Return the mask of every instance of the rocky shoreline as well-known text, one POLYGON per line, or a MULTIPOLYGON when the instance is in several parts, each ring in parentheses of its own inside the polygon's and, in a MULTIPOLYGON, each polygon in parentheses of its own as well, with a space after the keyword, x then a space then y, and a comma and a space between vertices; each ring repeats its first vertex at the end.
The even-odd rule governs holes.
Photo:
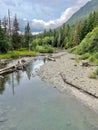
POLYGON ((91 73, 95 71, 97 67, 96 66, 92 66, 86 67, 81 66, 81 61, 77 62, 75 60, 77 56, 74 55, 64 51, 63 52, 55 53, 51 56, 53 57, 57 60, 55 61, 49 61, 43 65, 38 73, 41 78, 45 80, 46 80, 54 85, 54 87, 55 87, 60 90, 60 91, 69 93, 73 95, 86 105, 90 107, 92 109, 97 112, 98 110, 98 99, 91 96, 82 92, 79 90, 63 82, 61 75, 59 74, 62 73, 69 82, 88 92, 89 93, 94 94, 92 95, 98 96, 98 79, 90 79, 89 76, 91 73))

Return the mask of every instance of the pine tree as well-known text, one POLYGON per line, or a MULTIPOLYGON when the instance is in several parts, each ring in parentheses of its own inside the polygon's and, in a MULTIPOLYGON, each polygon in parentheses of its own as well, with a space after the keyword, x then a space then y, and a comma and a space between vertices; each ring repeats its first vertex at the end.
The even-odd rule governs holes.
POLYGON ((6 53, 7 52, 9 48, 9 44, 8 39, 3 29, 1 27, 0 30, 0 53, 6 53))
POLYGON ((1 18, 0 20, 0 29, 1 27, 1 18))
POLYGON ((16 15, 15 16, 13 24, 12 35, 12 45, 13 49, 17 49, 21 46, 20 43, 19 29, 19 25, 16 15))
POLYGON ((25 28, 25 47, 29 47, 28 48, 30 52, 30 33, 31 35, 30 31, 30 27, 29 22, 28 22, 25 28))

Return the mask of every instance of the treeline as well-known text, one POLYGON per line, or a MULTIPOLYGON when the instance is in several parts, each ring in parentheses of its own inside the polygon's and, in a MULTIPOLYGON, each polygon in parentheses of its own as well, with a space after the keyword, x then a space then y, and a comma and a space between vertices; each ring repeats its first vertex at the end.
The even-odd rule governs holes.
POLYGON ((26 49, 30 50, 30 41, 32 41, 32 36, 30 32, 30 28, 29 21, 27 24, 24 30, 25 30, 23 35, 21 32, 20 34, 19 23, 17 19, 17 18, 16 14, 12 23, 10 22, 10 18, 5 17, 1 20, 0 21, 0 53, 5 53, 10 50, 16 50, 20 48, 28 48, 26 49))
POLYGON ((71 48, 76 46, 80 44, 81 42, 89 32, 91 32, 98 24, 98 12, 94 12, 90 14, 88 18, 87 18, 83 21, 76 21, 78 22, 74 25, 71 25, 67 24, 66 26, 66 23, 62 26, 56 29, 52 30, 50 28, 50 30, 46 32, 45 30, 44 33, 39 35, 40 39, 42 37, 48 36, 49 37, 53 37, 53 40, 52 45, 55 47, 67 48, 71 48))
POLYGON ((52 44, 54 40, 54 37, 52 36, 45 36, 45 33, 38 36, 34 35, 33 36, 30 30, 30 28, 29 21, 27 24, 24 29, 24 31, 25 32, 21 33, 19 28, 19 24, 16 14, 15 16, 12 23, 10 22, 10 18, 4 17, 4 19, 0 20, 0 53, 7 53, 9 51, 18 50, 22 50, 35 51, 44 53, 47 52, 53 52, 53 49, 52 44))
MULTIPOLYGON (((32 50, 42 52, 53 52, 53 48, 51 47, 55 47, 66 48, 66 49, 75 47, 75 46, 79 45, 89 32, 91 32, 97 25, 98 27, 98 12, 94 12, 90 14, 88 18, 87 18, 83 21, 76 21, 78 22, 74 25, 64 24, 60 27, 56 29, 51 29, 47 31, 45 29, 43 33, 41 33, 38 35, 33 36, 30 31, 30 27, 29 22, 27 24, 25 28, 24 29, 24 34, 21 34, 20 31, 19 27, 19 23, 17 19, 16 14, 15 16, 12 25, 10 22, 10 18, 3 17, 5 18, 1 20, 0 21, 0 53, 5 53, 10 50, 17 50, 21 48, 25 48, 28 50, 32 50)), ((96 41, 97 43, 97 40, 96 41)))

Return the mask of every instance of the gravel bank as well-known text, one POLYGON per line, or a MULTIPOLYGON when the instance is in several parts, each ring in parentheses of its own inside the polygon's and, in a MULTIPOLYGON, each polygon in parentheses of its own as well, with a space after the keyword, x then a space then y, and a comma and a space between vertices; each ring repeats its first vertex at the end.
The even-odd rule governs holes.
POLYGON ((70 54, 66 52, 61 52, 53 54, 53 57, 56 57, 56 61, 50 61, 46 63, 43 65, 38 73, 41 77, 51 83, 57 88, 61 91, 63 92, 65 91, 72 94, 86 105, 93 109, 93 110, 97 111, 98 109, 98 99, 94 98, 93 97, 86 94, 70 86, 63 82, 62 77, 61 79, 60 73, 64 74, 66 77, 67 81, 68 81, 77 86, 78 86, 84 90, 85 90, 97 96, 98 96, 98 79, 90 79, 89 76, 92 72, 96 70, 96 67, 94 66, 86 67, 82 67, 80 61, 78 64, 75 59, 77 57, 73 54, 70 54))

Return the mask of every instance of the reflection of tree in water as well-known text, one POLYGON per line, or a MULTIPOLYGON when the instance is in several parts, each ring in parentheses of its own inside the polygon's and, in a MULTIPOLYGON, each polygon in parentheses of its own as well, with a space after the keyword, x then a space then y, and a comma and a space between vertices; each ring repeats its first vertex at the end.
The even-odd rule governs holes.
POLYGON ((17 82, 18 86, 20 83, 20 81, 22 77, 21 76, 21 72, 19 71, 18 70, 15 74, 15 78, 17 82))
POLYGON ((10 81, 10 79, 8 75, 3 78, 0 78, 0 94, 3 94, 3 92, 5 89, 5 85, 7 81, 10 81))
POLYGON ((28 65, 26 65, 25 69, 28 79, 30 80, 32 73, 32 68, 33 70, 32 65, 32 63, 28 65))
POLYGON ((0 94, 3 94, 3 92, 5 89, 5 85, 7 84, 12 87, 12 92, 14 96, 14 89, 17 84, 19 85, 20 81, 22 77, 21 78, 21 73, 22 72, 18 71, 17 72, 9 74, 5 76, 3 76, 5 77, 1 79, 0 77, 0 94))
MULTIPOLYGON (((5 76, 3 77, 5 78, 0 78, 0 94, 4 94, 3 93, 5 89, 7 83, 9 87, 11 87, 13 95, 14 95, 15 91, 15 89, 14 91, 15 87, 19 85, 22 77, 21 75, 21 71, 17 71, 17 72, 12 73, 5 76)), ((33 68, 32 63, 30 64, 25 66, 25 70, 23 70, 27 72, 26 73, 29 80, 31 77, 33 68)))
POLYGON ((22 77, 21 78, 21 73, 22 72, 18 71, 14 73, 12 73, 11 80, 12 91, 13 95, 15 94, 15 90, 14 89, 16 88, 14 87, 20 84, 20 81, 22 77))
POLYGON ((5 86, 4 79, 0 79, 0 94, 2 94, 5 89, 5 86))
POLYGON ((43 58, 44 63, 48 62, 47 61, 47 58, 45 58, 47 57, 43 58))

